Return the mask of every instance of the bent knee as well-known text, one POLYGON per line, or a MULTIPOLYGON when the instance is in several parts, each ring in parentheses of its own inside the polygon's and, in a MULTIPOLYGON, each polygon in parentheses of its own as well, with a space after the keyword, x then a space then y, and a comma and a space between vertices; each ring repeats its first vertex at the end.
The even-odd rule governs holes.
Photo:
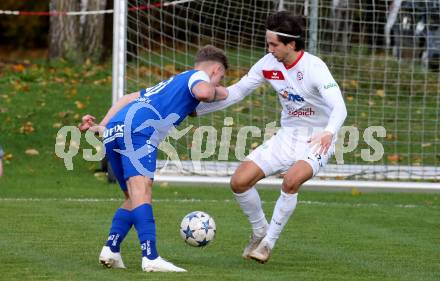
POLYGON ((251 187, 251 183, 247 180, 234 174, 231 178, 230 182, 231 190, 235 193, 242 193, 246 191, 251 187))
POLYGON ((282 185, 282 188, 284 192, 291 193, 297 193, 302 183, 301 179, 297 177, 293 176, 288 176, 287 174, 284 178, 282 185))

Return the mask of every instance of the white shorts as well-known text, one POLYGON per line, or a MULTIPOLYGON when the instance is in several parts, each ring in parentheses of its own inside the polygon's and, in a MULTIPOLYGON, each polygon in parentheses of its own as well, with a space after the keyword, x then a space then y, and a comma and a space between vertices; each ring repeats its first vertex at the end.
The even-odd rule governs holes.
POLYGON ((258 147, 247 156, 245 160, 251 160, 264 171, 265 176, 269 176, 275 174, 285 172, 295 163, 300 160, 305 160, 312 168, 314 177, 319 171, 323 167, 327 164, 329 158, 334 152, 335 144, 333 143, 327 153, 322 155, 313 152, 308 141, 310 134, 301 134, 297 131, 290 129, 281 128, 278 132, 267 141, 258 147))

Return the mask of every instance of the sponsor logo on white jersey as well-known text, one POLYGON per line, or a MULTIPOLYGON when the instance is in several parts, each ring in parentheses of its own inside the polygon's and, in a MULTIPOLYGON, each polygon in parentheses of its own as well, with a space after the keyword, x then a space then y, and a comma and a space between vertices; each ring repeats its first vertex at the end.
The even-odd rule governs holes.
POLYGON ((334 82, 330 82, 332 83, 329 83, 323 86, 325 87, 322 87, 326 90, 334 87, 338 87, 338 85, 334 82))
POLYGON ((263 75, 266 79, 271 80, 285 80, 284 76, 282 72, 278 70, 263 70, 263 75))
POLYGON ((295 110, 289 110, 288 114, 293 117, 306 117, 315 115, 315 111, 310 107, 306 108, 302 108, 295 110))
POLYGON ((292 94, 292 89, 289 87, 287 87, 279 92, 282 98, 289 100, 287 101, 300 102, 305 102, 305 98, 300 95, 293 93, 292 94))

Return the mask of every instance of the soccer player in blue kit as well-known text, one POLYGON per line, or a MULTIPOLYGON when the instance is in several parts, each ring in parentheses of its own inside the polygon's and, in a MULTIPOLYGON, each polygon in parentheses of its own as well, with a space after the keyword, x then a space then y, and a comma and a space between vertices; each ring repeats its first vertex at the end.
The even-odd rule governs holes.
POLYGON ((223 51, 208 44, 200 49, 196 56, 194 69, 183 72, 161 82, 154 86, 122 97, 116 104, 111 107, 99 125, 95 125, 95 117, 85 114, 79 127, 83 132, 89 129, 103 131, 103 140, 106 149, 106 153, 119 184, 125 195, 125 200, 121 207, 115 212, 107 241, 100 254, 99 261, 108 268, 125 268, 120 252, 120 245, 130 229, 134 225, 141 245, 142 255, 142 270, 150 272, 154 271, 165 272, 185 272, 183 268, 178 267, 160 257, 156 248, 156 234, 155 223, 152 208, 152 187, 156 165, 157 148, 161 140, 165 138, 172 126, 176 126, 195 110, 200 101, 211 102, 225 99, 228 95, 223 91, 215 91, 223 77, 228 66, 227 59, 223 51))

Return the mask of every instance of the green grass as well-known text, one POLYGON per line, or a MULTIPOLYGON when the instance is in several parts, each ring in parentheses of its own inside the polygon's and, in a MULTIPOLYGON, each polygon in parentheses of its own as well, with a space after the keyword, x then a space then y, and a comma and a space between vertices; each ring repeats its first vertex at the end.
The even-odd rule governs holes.
MULTIPOLYGON (((122 246, 123 256, 128 269, 124 271, 103 269, 97 262, 97 256, 106 237, 112 214, 122 201, 118 199, 116 185, 108 185, 96 180, 86 173, 76 181, 67 181, 57 188, 49 184, 58 178, 46 178, 47 185, 34 183, 32 188, 10 185, 11 180, 6 179, 6 188, 1 189, 0 212, 7 215, 0 216, 0 224, 4 226, 0 243, 2 249, 0 273, 3 280, 122 280, 189 280, 200 279, 223 280, 291 280, 292 276, 299 280, 438 280, 440 273, 438 250, 440 227, 437 221, 440 214, 440 197, 436 195, 412 194, 364 194, 353 196, 347 192, 303 192, 300 196, 300 202, 294 215, 287 225, 273 253, 270 262, 264 265, 242 259, 240 255, 250 231, 246 220, 227 188, 154 186, 154 208, 157 225, 158 247, 162 256, 187 269, 188 273, 180 274, 141 273, 140 268, 140 252, 135 232, 131 232, 122 246), (217 234, 213 243, 205 248, 195 248, 185 245, 177 232, 181 217, 193 210, 204 210, 216 218, 217 234), (96 201, 80 201, 67 198, 94 198, 96 201)), ((264 201, 263 206, 269 218, 279 192, 272 189, 264 189, 259 191, 264 201)), ((71 174, 66 172, 62 177, 71 178, 71 174)))
MULTIPOLYGON (((158 228, 159 250, 164 257, 189 270, 187 274, 145 274, 140 271, 140 250, 134 233, 130 234, 122 248, 125 261, 129 269, 125 271, 104 270, 97 264, 97 256, 106 236, 113 213, 120 203, 121 194, 116 186, 107 184, 102 173, 96 173, 100 163, 83 161, 79 154, 74 159, 74 171, 66 171, 62 160, 54 155, 55 136, 60 125, 75 125, 83 113, 90 112, 102 117, 110 104, 110 67, 87 64, 75 67, 60 62, 55 64, 35 64, 23 69, 8 65, 0 69, 0 142, 8 156, 4 165, 5 175, 0 180, 0 249, 0 279, 5 280, 177 280, 209 279, 214 280, 440 280, 439 237, 440 197, 436 194, 386 193, 368 193, 354 196, 349 192, 303 192, 293 219, 288 224, 268 264, 264 265, 242 260, 240 256, 249 234, 248 224, 227 188, 160 186, 154 187, 154 207, 158 228), (197 209, 209 212, 216 220, 218 232, 214 243, 203 249, 191 248, 180 240, 177 230, 181 218, 187 213, 197 209), (26 149, 38 149, 39 155, 25 154, 26 149), (71 199, 101 199, 93 201, 68 200, 71 199), (188 202, 184 199, 197 199, 188 202)), ((237 125, 251 120, 255 124, 278 118, 275 107, 264 116, 260 112, 246 111, 249 104, 272 102, 271 97, 247 101, 231 109, 237 125)), ((278 190, 260 190, 266 212, 269 218, 278 194, 278 190)), ((219 123, 230 111, 200 120, 200 124, 210 124, 211 120, 219 123)), ((89 147, 82 136, 81 149, 89 147)))

